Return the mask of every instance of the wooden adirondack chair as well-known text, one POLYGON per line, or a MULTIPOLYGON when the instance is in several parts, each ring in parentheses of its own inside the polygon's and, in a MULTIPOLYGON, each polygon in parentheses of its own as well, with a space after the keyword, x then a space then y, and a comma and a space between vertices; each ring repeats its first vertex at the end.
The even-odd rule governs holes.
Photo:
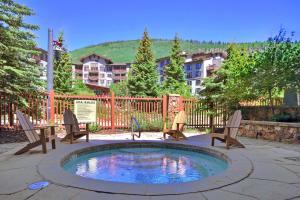
POLYGON ((221 141, 226 143, 226 148, 229 149, 229 146, 234 145, 244 148, 246 147, 242 144, 236 139, 242 118, 241 112, 240 110, 236 110, 233 115, 230 116, 228 120, 223 133, 214 133, 214 128, 213 128, 211 136, 212 138, 211 145, 214 146, 214 140, 217 139, 221 141))
POLYGON ((174 138, 175 140, 186 139, 187 139, 185 135, 183 133, 184 126, 186 123, 186 115, 185 111, 179 111, 181 112, 177 113, 175 117, 171 128, 170 129, 166 128, 166 122, 164 123, 163 136, 165 140, 166 138, 166 136, 167 134, 174 138))
POLYGON ((66 109, 63 116, 64 116, 64 124, 67 134, 61 141, 65 141, 70 140, 70 144, 72 144, 74 140, 76 140, 84 136, 86 136, 86 142, 89 142, 89 138, 88 123, 86 123, 86 130, 81 131, 79 127, 79 124, 75 114, 69 109, 66 109))
POLYGON ((42 147, 43 153, 47 153, 47 151, 46 142, 51 141, 52 145, 52 149, 55 149, 55 131, 54 126, 50 126, 34 128, 33 124, 29 121, 29 120, 21 111, 17 110, 16 113, 18 120, 29 141, 29 144, 28 144, 23 148, 16 152, 15 155, 19 155, 26 152, 35 147, 42 145, 42 147), (47 137, 44 130, 50 127, 51 129, 51 136, 47 137), (40 135, 37 134, 36 130, 40 130, 40 135))

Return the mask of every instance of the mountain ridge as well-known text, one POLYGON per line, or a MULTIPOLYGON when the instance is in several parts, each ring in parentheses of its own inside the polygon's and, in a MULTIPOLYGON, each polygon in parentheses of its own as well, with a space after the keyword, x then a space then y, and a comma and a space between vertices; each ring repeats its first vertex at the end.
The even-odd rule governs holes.
MULTIPOLYGON (((87 46, 82 48, 76 49, 70 52, 72 59, 73 64, 80 63, 80 58, 88 55, 94 53, 102 55, 109 58, 114 62, 131 62, 134 60, 136 52, 138 48, 140 40, 121 40, 101 43, 87 46)), ((208 51, 214 49, 225 50, 230 43, 228 42, 223 42, 219 41, 215 42, 211 41, 186 40, 181 40, 181 44, 182 50, 188 52, 188 53, 202 51, 208 51)), ((172 44, 172 40, 168 39, 151 39, 154 54, 156 59, 159 58, 164 57, 169 55, 171 50, 172 44)), ((244 43, 236 43, 239 45, 244 45, 248 47, 257 48, 263 46, 264 42, 248 42, 244 43)))

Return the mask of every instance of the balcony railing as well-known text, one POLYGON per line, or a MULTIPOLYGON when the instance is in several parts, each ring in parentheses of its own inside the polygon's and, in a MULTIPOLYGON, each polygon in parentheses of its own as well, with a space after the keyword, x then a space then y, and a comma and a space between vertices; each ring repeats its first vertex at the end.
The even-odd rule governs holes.
POLYGON ((88 79, 91 80, 97 80, 98 82, 98 76, 89 76, 88 79))
POLYGON ((112 79, 115 80, 123 80, 127 77, 125 76, 113 76, 112 79))
POLYGON ((127 70, 125 69, 112 69, 112 73, 127 73, 127 70))
POLYGON ((92 80, 88 80, 87 83, 94 84, 98 84, 98 81, 92 80))
POLYGON ((90 69, 88 70, 89 72, 98 73, 99 70, 97 69, 90 69))
POLYGON ((82 74, 83 73, 82 70, 78 69, 75 69, 75 73, 82 74))

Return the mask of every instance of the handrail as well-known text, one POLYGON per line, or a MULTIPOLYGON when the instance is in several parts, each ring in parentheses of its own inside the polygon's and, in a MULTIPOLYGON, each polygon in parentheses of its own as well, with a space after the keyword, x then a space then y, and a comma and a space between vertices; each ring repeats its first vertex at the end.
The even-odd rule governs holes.
POLYGON ((133 114, 131 117, 131 130, 132 140, 135 140, 134 136, 135 138, 135 136, 139 138, 141 137, 141 129, 139 124, 135 116, 133 114), (139 134, 137 135, 138 134, 134 134, 133 126, 134 124, 135 123, 138 129, 139 134))

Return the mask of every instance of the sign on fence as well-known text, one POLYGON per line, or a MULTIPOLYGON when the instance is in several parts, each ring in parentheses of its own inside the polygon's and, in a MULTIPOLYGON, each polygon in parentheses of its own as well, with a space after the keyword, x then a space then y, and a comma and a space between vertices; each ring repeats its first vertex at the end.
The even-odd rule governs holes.
POLYGON ((74 108, 75 114, 78 120, 78 122, 85 123, 91 123, 96 122, 96 101, 94 100, 75 100, 74 103, 74 108))

